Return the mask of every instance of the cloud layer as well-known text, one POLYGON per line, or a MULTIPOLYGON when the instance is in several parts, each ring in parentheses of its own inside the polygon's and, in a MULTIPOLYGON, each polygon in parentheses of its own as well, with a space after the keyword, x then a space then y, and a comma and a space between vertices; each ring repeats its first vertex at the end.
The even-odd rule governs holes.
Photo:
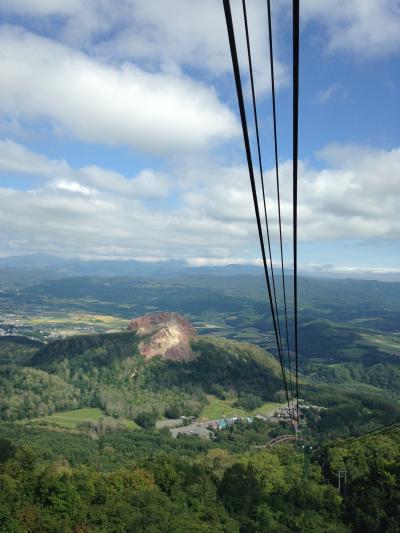
POLYGON ((47 39, 14 27, 3 27, 0 31, 0 68, 3 74, 0 90, 0 111, 8 116, 28 118, 32 120, 47 119, 53 127, 84 141, 104 143, 112 146, 127 145, 153 153, 158 153, 177 149, 186 150, 204 148, 213 141, 230 139, 238 133, 236 119, 230 110, 220 102, 215 92, 210 88, 187 77, 158 73, 154 74, 146 72, 131 64, 124 64, 118 67, 107 66, 93 60, 89 56, 47 39))
MULTIPOLYGON (((54 39, 85 49, 92 55, 109 60, 121 59, 139 61, 158 70, 197 69, 217 77, 231 71, 231 64, 222 3, 218 0, 170 0, 163 2, 155 0, 72 0, 68 2, 41 0, 15 0, 0 6, 0 12, 29 18, 34 27, 43 27, 43 23, 54 39), (56 27, 51 20, 59 16, 59 23, 56 27)), ((269 87, 269 81, 264 71, 267 59, 266 6, 262 0, 256 0, 248 3, 247 8, 252 41, 254 67, 260 81, 259 90, 269 87)), ((242 62, 246 63, 244 44, 243 16, 240 2, 234 0, 232 8, 237 28, 237 36, 242 62)), ((276 79, 278 85, 287 81, 286 69, 276 57, 276 79)))
POLYGON ((357 57, 377 57, 399 52, 400 42, 400 3, 396 0, 304 0, 301 7, 303 20, 315 22, 324 26, 327 31, 327 47, 330 52, 337 52, 350 51, 357 57))
MULTIPOLYGON (((131 178, 94 165, 73 169, 67 162, 50 160, 11 141, 0 142, 0 167, 5 175, 33 176, 42 176, 42 184, 22 190, 0 188, 1 222, 3 230, 0 245, 1 253, 43 251, 85 256, 182 258, 221 261, 231 257, 253 260, 259 257, 253 208, 246 169, 240 166, 181 168, 182 181, 148 169, 131 178), (169 194, 175 197, 174 207, 166 208, 169 194)), ((300 163, 299 214, 299 235, 302 241, 325 241, 341 239, 400 239, 400 225, 397 199, 400 193, 397 171, 400 165, 400 149, 387 151, 351 146, 329 145, 319 152, 325 168, 317 169, 304 163, 300 163)), ((290 184, 291 164, 289 160, 281 165, 282 187, 282 209, 285 239, 291 239, 291 197, 290 184)), ((271 233, 275 240, 278 234, 274 176, 272 169, 266 175, 271 233)))

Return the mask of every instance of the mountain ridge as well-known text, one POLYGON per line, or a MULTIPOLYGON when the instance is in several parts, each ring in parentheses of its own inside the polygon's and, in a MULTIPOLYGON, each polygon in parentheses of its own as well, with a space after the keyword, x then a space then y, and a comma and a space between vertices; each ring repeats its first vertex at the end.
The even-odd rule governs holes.
MULTIPOLYGON (((0 270, 4 278, 21 283, 35 281, 42 279, 58 279, 64 277, 94 276, 107 277, 116 277, 120 276, 166 278, 177 276, 189 276, 208 275, 225 277, 225 276, 248 275, 263 276, 263 270, 261 266, 250 263, 230 263, 222 265, 193 265, 183 259, 168 259, 156 261, 143 261, 132 259, 91 259, 67 258, 55 255, 39 253, 35 254, 0 257, 0 270)), ((336 270, 328 265, 324 268, 316 269, 300 268, 299 274, 305 278, 345 280, 349 279, 370 281, 393 282, 400 282, 400 273, 394 269, 348 269, 336 270)), ((287 275, 292 275, 292 269, 286 268, 287 275)))

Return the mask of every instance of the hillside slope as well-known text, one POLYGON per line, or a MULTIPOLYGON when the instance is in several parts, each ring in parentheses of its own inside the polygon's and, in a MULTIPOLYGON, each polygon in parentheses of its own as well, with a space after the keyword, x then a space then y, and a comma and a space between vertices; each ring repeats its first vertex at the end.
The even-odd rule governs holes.
MULTIPOLYGON (((273 400, 281 387, 280 368, 273 356, 253 345, 211 337, 197 336, 195 331, 185 319, 176 314, 161 317, 146 318, 134 324, 135 331, 96 335, 83 335, 51 342, 38 350, 29 363, 23 363, 31 369, 19 367, 3 369, 0 381, 18 384, 23 378, 24 390, 18 390, 21 401, 10 403, 7 397, 2 399, 1 406, 2 419, 16 419, 31 416, 37 405, 37 394, 44 382, 50 384, 40 411, 41 416, 55 411, 60 404, 59 391, 67 391, 64 409, 82 407, 99 407, 112 416, 121 416, 132 418, 143 412, 151 412, 160 417, 172 412, 188 415, 198 415, 207 402, 207 395, 212 394, 222 398, 240 398, 247 395, 258 398, 260 402, 273 400), (163 346, 159 325, 162 331, 174 329, 175 341, 172 354, 170 340, 166 338, 163 346), (155 352, 149 357, 140 353, 144 341, 147 346, 160 348, 159 356, 155 352)), ((10 387, 9 398, 16 398, 10 387)))

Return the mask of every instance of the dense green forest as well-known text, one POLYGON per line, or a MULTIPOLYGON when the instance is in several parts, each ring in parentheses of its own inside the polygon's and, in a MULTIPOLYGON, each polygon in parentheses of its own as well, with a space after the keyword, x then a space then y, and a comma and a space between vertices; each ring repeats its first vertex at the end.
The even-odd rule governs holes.
POLYGON ((245 441, 263 431, 261 423, 258 427, 235 426, 212 442, 204 442, 188 437, 173 439, 166 433, 153 430, 106 432, 94 439, 84 435, 57 433, 2 423, 0 429, 0 529, 5 532, 142 531, 146 532, 171 531, 228 532, 357 532, 361 533, 398 532, 400 441, 395 432, 358 441, 325 441, 316 448, 287 445, 270 450, 250 448, 245 441), (339 493, 337 473, 346 471, 346 481, 342 480, 339 493))

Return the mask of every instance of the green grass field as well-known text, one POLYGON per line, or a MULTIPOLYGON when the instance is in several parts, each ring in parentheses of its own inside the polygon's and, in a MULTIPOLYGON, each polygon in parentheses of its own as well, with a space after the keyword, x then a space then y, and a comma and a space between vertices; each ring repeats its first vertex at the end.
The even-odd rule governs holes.
POLYGON ((125 426, 129 429, 140 429, 140 427, 132 420, 124 420, 124 422, 125 426))
POLYGON ((78 312, 73 312, 69 313, 61 313, 55 314, 51 317, 46 316, 36 317, 32 317, 29 321, 30 324, 35 325, 44 325, 48 324, 65 325, 106 325, 112 327, 124 328, 129 324, 129 320, 109 315, 78 312))
POLYGON ((130 320, 105 314, 101 314, 78 312, 70 312, 68 313, 54 313, 50 316, 35 316, 27 320, 26 325, 29 327, 40 328, 46 332, 55 331, 64 338, 72 335, 92 333, 104 333, 112 331, 118 331, 125 330, 130 320))
POLYGON ((368 343, 373 345, 384 351, 391 353, 400 355, 400 340, 396 337, 392 335, 377 335, 379 334, 374 335, 364 334, 363 337, 368 343))
POLYGON ((356 346, 351 347, 350 345, 350 347, 342 349, 342 352, 347 356, 354 358, 359 358, 363 356, 366 352, 366 350, 367 349, 356 346))
POLYGON ((75 410, 69 411, 61 413, 57 413, 41 418, 40 421, 50 422, 60 426, 73 429, 77 427, 80 423, 87 422, 95 422, 99 421, 104 414, 100 409, 96 408, 83 408, 75 410))
POLYGON ((279 403, 268 402, 253 411, 247 411, 241 408, 232 406, 231 402, 219 399, 213 396, 208 397, 209 402, 203 409, 200 415, 200 418, 205 418, 209 420, 214 420, 224 418, 234 417, 235 416, 240 417, 253 416, 257 414, 270 416, 280 405, 279 403))
MULTIPOLYGON (((95 408, 83 408, 74 410, 61 413, 57 413, 35 420, 38 424, 45 422, 69 429, 76 429, 79 424, 86 422, 98 422, 105 414, 101 409, 95 408)), ((134 421, 122 419, 119 422, 129 429, 138 429, 139 427, 134 421)))
POLYGON ((267 416, 271 416, 281 405, 280 403, 272 402, 267 402, 262 405, 258 408, 251 413, 255 415, 258 414, 267 416))
POLYGON ((232 407, 229 402, 213 397, 209 397, 209 402, 203 409, 200 415, 200 418, 205 418, 211 420, 219 419, 224 418, 236 416, 243 416, 243 417, 248 415, 247 411, 237 407, 232 407))

